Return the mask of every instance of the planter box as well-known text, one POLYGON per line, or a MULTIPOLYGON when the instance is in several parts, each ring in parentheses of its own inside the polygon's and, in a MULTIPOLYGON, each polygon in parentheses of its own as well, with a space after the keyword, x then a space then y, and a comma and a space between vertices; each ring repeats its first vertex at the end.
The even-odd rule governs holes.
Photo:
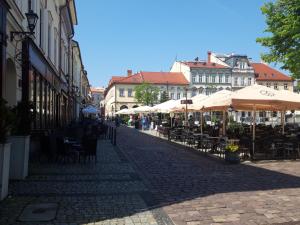
POLYGON ((225 154, 225 161, 232 164, 236 164, 240 163, 240 157, 238 152, 232 152, 226 151, 225 154))
POLYGON ((18 180, 25 179, 28 175, 28 167, 30 143, 30 136, 12 136, 8 139, 11 144, 10 168, 10 172, 9 175, 10 179, 18 180))
POLYGON ((0 200, 3 200, 8 194, 9 175, 10 163, 10 153, 11 147, 10 143, 5 143, 7 144, 0 144, 0 200))

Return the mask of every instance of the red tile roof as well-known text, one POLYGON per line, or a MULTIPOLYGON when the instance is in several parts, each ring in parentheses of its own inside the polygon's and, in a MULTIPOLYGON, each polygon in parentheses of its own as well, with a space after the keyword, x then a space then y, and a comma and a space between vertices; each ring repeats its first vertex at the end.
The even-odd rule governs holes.
POLYGON ((291 77, 286 75, 281 72, 278 71, 263 63, 252 63, 252 65, 254 69, 255 73, 259 76, 256 79, 256 80, 261 81, 292 81, 292 79, 291 77))
POLYGON ((140 72, 133 75, 125 77, 112 77, 111 81, 110 82, 110 86, 112 83, 133 84, 139 84, 144 82, 152 84, 163 84, 184 85, 188 85, 189 83, 181 72, 140 72))
POLYGON ((220 69, 221 68, 230 68, 216 63, 200 62, 180 62, 190 67, 191 68, 216 68, 220 69))

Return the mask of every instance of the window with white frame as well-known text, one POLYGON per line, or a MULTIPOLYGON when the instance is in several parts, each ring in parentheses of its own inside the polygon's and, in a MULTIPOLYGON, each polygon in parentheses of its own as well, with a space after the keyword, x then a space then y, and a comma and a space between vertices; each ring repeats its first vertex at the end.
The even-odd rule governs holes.
POLYGON ((212 83, 215 83, 215 74, 212 74, 212 83))
POLYGON ((201 73, 199 76, 199 82, 202 83, 203 81, 202 77, 203 77, 201 73))
POLYGON ((229 83, 229 75, 225 75, 225 83, 229 83))
POLYGON ((249 86, 252 85, 252 78, 250 76, 248 79, 248 84, 249 86))
POLYGON ((177 99, 180 99, 181 97, 181 93, 177 93, 177 99))
POLYGON ((234 80, 234 86, 238 86, 238 77, 235 77, 234 80))
POLYGON ((45 37, 44 30, 44 8, 41 2, 40 14, 39 21, 40 22, 39 25, 39 33, 40 31, 39 39, 40 49, 41 47, 44 51, 44 38, 45 40, 44 35, 45 37))
POLYGON ((205 77, 205 82, 208 83, 209 83, 209 76, 207 74, 205 77))
POLYGON ((192 83, 196 83, 196 75, 194 74, 192 74, 192 83))
POLYGON ((132 97, 132 89, 128 89, 128 97, 132 97))
POLYGON ((288 90, 288 84, 286 83, 284 83, 284 90, 288 90))
POLYGON ((58 64, 57 61, 57 57, 58 59, 57 53, 58 55, 57 51, 58 47, 58 35, 57 28, 54 28, 54 65, 58 66, 56 65, 58 64))
POLYGON ((48 11, 48 56, 51 61, 52 59, 52 27, 53 19, 50 11, 48 11))
POLYGON ((174 93, 171 93, 170 95, 170 99, 176 99, 174 97, 174 93))
POLYGON ((274 83, 274 89, 278 90, 276 89, 278 89, 278 84, 276 83, 274 83))
POLYGON ((266 86, 270 88, 271 86, 271 84, 270 83, 266 83, 266 86))
POLYGON ((124 92, 124 88, 120 88, 119 91, 119 97, 125 97, 124 92))
POLYGON ((241 77, 241 86, 244 86, 245 84, 244 79, 245 78, 241 77))

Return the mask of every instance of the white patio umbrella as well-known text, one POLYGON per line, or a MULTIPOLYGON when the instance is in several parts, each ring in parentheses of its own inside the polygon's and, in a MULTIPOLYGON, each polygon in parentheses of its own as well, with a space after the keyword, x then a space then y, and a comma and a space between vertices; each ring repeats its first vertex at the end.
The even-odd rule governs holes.
POLYGON ((125 115, 130 114, 130 110, 126 108, 121 110, 120 110, 114 114, 121 115, 125 115))
POLYGON ((136 108, 134 108, 131 110, 135 113, 146 113, 151 112, 152 108, 153 107, 147 106, 140 106, 136 108))
POLYGON ((87 114, 98 114, 100 111, 94 106, 90 105, 86 107, 87 108, 82 109, 82 113, 87 114))
POLYGON ((169 100, 167 101, 162 103, 154 106, 152 107, 151 112, 164 113, 169 113, 171 108, 174 106, 175 106, 176 102, 176 100, 169 100))
POLYGON ((205 110, 218 110, 222 109, 224 113, 228 108, 230 106, 237 110, 249 110, 253 111, 253 154, 255 147, 254 145, 255 141, 256 110, 271 111, 281 111, 282 125, 282 131, 284 134, 284 121, 283 117, 285 111, 290 110, 295 110, 300 109, 300 95, 287 91, 280 91, 276 90, 260 85, 255 85, 249 86, 239 90, 223 98, 218 99, 208 104, 204 105, 205 110))

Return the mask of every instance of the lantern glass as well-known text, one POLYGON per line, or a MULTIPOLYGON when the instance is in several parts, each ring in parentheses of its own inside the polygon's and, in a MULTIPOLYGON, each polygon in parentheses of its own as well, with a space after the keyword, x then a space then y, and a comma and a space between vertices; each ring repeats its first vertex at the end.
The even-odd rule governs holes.
POLYGON ((38 15, 31 10, 29 10, 29 12, 25 14, 27 19, 29 31, 32 33, 33 33, 36 26, 37 21, 38 19, 38 15))

